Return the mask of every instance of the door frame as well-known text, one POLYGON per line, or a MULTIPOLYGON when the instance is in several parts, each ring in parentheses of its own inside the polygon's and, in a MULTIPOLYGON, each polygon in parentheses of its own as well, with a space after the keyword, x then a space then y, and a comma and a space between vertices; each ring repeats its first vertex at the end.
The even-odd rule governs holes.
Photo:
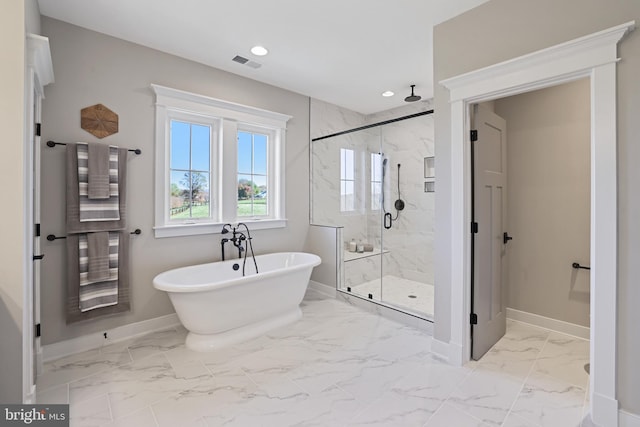
POLYGON ((25 102, 25 124, 23 150, 24 172, 24 185, 23 192, 25 196, 24 209, 25 216, 24 233, 25 248, 24 261, 23 305, 22 344, 23 349, 22 378, 23 387, 22 396, 23 403, 35 403, 36 395, 35 383, 37 374, 34 368, 34 359, 38 364, 42 361, 39 338, 35 337, 35 323, 39 320, 39 268, 34 268, 34 251, 39 248, 34 243, 35 223, 40 220, 40 185, 39 181, 40 159, 40 136, 36 135, 34 124, 41 119, 41 102, 44 97, 44 87, 53 82, 53 68, 48 38, 33 34, 27 34, 26 39, 25 102))
POLYGON ((469 141, 471 104, 487 101, 532 91, 588 77, 591 83, 591 201, 590 340, 590 358, 591 364, 590 387, 591 418, 598 424, 618 426, 618 402, 616 398, 617 246, 617 148, 616 78, 617 44, 635 26, 635 21, 627 23, 529 54, 441 81, 440 84, 449 90, 451 122, 451 227, 448 232, 451 243, 451 295, 449 359, 452 363, 463 364, 470 360, 470 278, 471 224, 470 152, 469 141))

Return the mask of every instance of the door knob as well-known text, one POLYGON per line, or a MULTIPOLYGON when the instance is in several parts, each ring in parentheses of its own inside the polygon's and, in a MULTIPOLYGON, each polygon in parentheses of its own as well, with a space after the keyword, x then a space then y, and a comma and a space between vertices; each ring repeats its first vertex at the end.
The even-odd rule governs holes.
POLYGON ((507 232, 504 232, 503 235, 503 243, 506 244, 511 240, 514 239, 510 236, 509 236, 507 232))

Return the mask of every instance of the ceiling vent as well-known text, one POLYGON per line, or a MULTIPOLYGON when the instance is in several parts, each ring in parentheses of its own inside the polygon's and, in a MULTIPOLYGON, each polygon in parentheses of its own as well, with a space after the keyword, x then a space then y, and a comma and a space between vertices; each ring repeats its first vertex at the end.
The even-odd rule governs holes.
POLYGON ((248 62, 249 61, 248 59, 238 55, 236 55, 232 60, 235 62, 242 64, 244 64, 248 62))
POLYGON ((248 59, 239 55, 236 55, 232 60, 240 64, 246 65, 254 69, 258 69, 263 65, 259 63, 254 61, 251 61, 248 59))

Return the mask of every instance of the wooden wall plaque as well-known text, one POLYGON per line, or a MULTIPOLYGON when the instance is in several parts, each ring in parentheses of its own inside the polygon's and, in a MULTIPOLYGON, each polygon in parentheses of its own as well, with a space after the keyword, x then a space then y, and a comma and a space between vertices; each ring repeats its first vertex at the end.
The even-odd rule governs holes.
POLYGON ((99 138, 103 138, 118 132, 118 115, 114 112, 102 104, 98 104, 81 109, 81 128, 99 138))

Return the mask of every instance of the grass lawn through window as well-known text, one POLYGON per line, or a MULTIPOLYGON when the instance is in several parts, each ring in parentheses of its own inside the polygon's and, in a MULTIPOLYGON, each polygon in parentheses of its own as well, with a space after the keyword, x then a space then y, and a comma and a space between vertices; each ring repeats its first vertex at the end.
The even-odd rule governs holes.
POLYGON ((252 204, 251 198, 246 200, 238 200, 238 205, 237 216, 256 216, 267 215, 267 203, 266 199, 253 199, 253 214, 251 210, 252 204))
POLYGON ((178 219, 201 218, 206 218, 210 216, 209 211, 209 204, 206 205, 192 206, 191 211, 191 215, 189 208, 184 211, 176 214, 173 214, 169 217, 172 219, 178 219))

